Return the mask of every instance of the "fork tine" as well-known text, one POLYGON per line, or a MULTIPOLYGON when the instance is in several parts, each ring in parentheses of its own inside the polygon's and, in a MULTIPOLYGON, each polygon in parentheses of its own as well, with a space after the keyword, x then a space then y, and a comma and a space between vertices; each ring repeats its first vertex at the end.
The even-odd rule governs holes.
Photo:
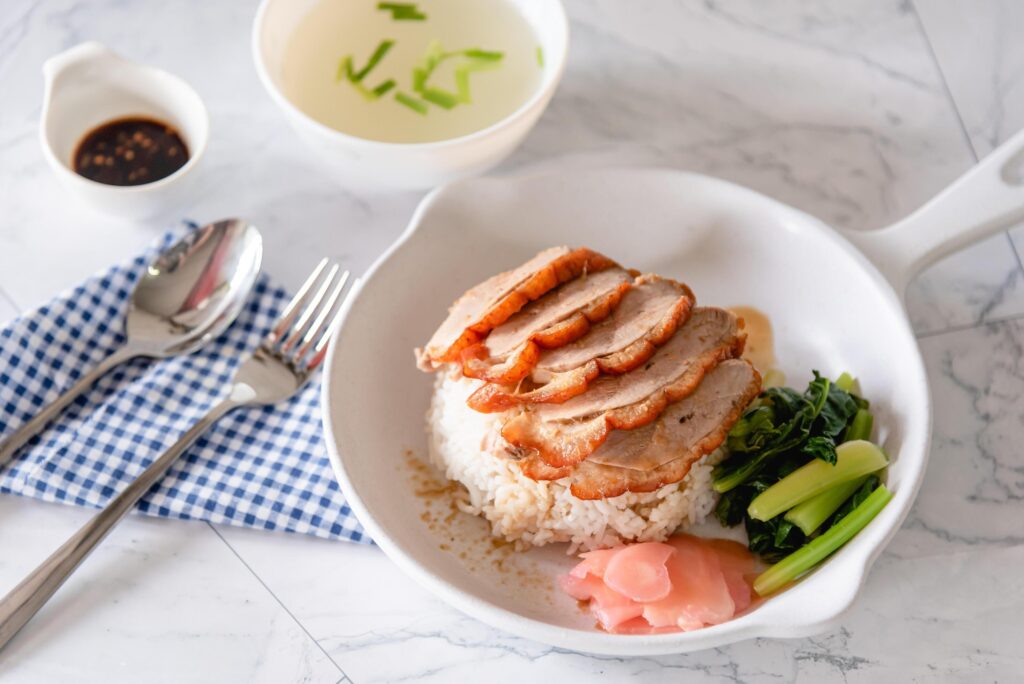
POLYGON ((307 370, 311 372, 317 368, 322 362, 326 354, 326 349, 331 337, 331 333, 334 329, 342 313, 347 297, 342 297, 329 321, 322 325, 319 336, 313 347, 313 353, 306 366, 307 370))
POLYGON ((324 257, 319 263, 283 311, 274 327, 267 335, 265 342, 268 346, 277 341, 291 326, 299 307, 304 304, 307 296, 316 283, 330 260, 324 257))
POLYGON ((286 337, 281 344, 281 351, 286 354, 300 341, 309 323, 321 307, 327 292, 340 268, 338 264, 333 264, 311 300, 306 303, 298 318, 291 327, 286 337))
POLYGON ((309 327, 302 340, 302 345, 296 353, 294 358, 295 362, 301 361, 313 346, 324 333, 324 324, 330 315, 347 284, 350 277, 350 272, 345 270, 341 276, 327 300, 323 305, 313 322, 309 327))

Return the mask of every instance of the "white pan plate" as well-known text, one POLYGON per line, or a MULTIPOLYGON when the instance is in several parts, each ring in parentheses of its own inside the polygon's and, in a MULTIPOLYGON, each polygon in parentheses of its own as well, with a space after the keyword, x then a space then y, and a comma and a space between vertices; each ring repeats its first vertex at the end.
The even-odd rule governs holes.
MULTIPOLYGON (((663 169, 621 169, 458 182, 431 194, 420 206, 403 236, 372 268, 339 328, 330 353, 323 396, 325 429, 333 466, 346 497, 372 538, 411 577, 457 608, 493 626, 539 641, 584 652, 623 655, 677 653, 714 647, 753 637, 797 637, 830 629, 854 600, 872 563, 905 518, 924 473, 930 433, 930 402, 923 363, 897 294, 879 270, 844 237, 815 218, 746 189, 709 177, 663 169), (521 263, 543 248, 558 244, 585 245, 609 255, 626 266, 678 278, 690 284, 703 305, 750 305, 767 313, 775 329, 776 354, 790 384, 801 387, 815 368, 833 377, 845 369, 860 378, 864 393, 872 402, 881 441, 892 460, 887 482, 895 497, 876 519, 816 572, 748 614, 725 624, 687 633, 641 636, 603 634, 555 584, 555 577, 573 566, 563 544, 519 554, 492 546, 484 523, 463 513, 448 523, 428 524, 430 499, 416 494, 423 480, 409 464, 409 453, 426 458, 424 422, 433 379, 415 368, 411 349, 424 343, 443 318, 450 303, 474 283, 521 263)), ((990 232, 1024 206, 1021 187, 993 181, 1024 143, 1019 136, 921 211, 888 230, 853 238, 878 261, 900 288, 912 271, 960 244, 990 232), (947 216, 983 190, 989 193, 988 211, 947 216)))

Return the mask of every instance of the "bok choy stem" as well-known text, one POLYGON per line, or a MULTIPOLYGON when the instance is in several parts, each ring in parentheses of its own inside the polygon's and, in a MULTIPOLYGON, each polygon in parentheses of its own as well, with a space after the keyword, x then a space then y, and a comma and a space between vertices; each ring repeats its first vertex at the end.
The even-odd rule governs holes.
POLYGON ((765 596, 776 591, 811 569, 841 547, 869 523, 884 507, 892 497, 891 493, 884 485, 880 485, 866 499, 849 514, 825 532, 765 571, 755 579, 754 588, 758 595, 765 596))
POLYGON ((836 485, 882 469, 888 464, 885 454, 875 445, 862 439, 844 443, 836 448, 836 461, 834 465, 815 459, 794 471, 768 488, 752 500, 747 510, 750 517, 762 521, 766 521, 836 485))
POLYGON ((792 508, 784 516, 785 520, 797 526, 804 534, 809 536, 820 526, 848 499, 862 486, 869 476, 863 477, 838 484, 792 508))

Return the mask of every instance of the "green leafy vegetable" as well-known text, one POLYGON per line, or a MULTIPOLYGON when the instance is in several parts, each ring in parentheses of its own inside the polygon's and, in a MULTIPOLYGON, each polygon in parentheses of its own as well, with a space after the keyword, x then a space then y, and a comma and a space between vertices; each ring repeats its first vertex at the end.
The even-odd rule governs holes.
POLYGON ((748 537, 748 547, 753 551, 769 562, 775 562, 804 545, 806 541, 806 537, 798 527, 780 517, 770 521, 757 521, 748 517, 745 525, 748 537))
POLYGON ((829 521, 829 526, 834 525, 851 513, 855 509, 868 498, 868 497, 876 488, 880 486, 880 478, 876 475, 872 475, 865 479, 857 490, 835 513, 829 521))
POLYGON ((842 546, 860 531, 882 510, 893 496, 884 485, 880 485, 842 519, 823 533, 781 560, 757 577, 754 583, 754 590, 761 596, 771 594, 810 570, 842 546))
POLYGON ((847 392, 853 392, 857 381, 853 376, 846 372, 843 372, 837 379, 835 383, 839 388, 847 392))
POLYGON ((862 440, 843 443, 837 450, 837 460, 833 463, 812 460, 778 481, 762 492, 750 503, 747 513, 750 517, 763 521, 774 517, 836 485, 880 470, 888 464, 884 453, 872 443, 862 440))
POLYGON ((860 478, 837 484, 823 492, 797 505, 786 512, 784 518, 798 527, 807 535, 811 535, 843 505, 871 476, 865 476, 860 478))
POLYGON ((720 493, 729 491, 770 466, 781 454, 797 451, 830 463, 835 463, 835 447, 838 436, 843 432, 863 401, 843 390, 815 371, 814 377, 802 395, 791 388, 775 387, 765 390, 758 401, 746 411, 729 433, 726 446, 733 456, 717 466, 713 472, 713 487, 720 493))
POLYGON ((543 48, 539 45, 536 49, 536 58, 538 66, 542 68, 544 67, 544 55, 543 48))
POLYGON ((844 441, 858 440, 861 439, 865 440, 870 439, 870 435, 873 427, 873 415, 865 408, 860 408, 855 415, 844 436, 844 441))
MULTIPOLYGON (((721 493, 715 509, 716 516, 723 525, 734 526, 743 523, 747 532, 750 549, 768 560, 776 560, 804 546, 811 537, 831 528, 838 508, 856 492, 866 473, 861 472, 845 480, 845 494, 827 486, 814 493, 808 480, 806 490, 799 488, 777 489, 765 500, 762 495, 795 472, 812 464, 815 471, 834 477, 839 456, 837 450, 852 437, 870 435, 870 426, 863 432, 865 421, 870 421, 869 403, 850 391, 857 383, 846 373, 833 383, 816 372, 803 393, 788 387, 767 387, 731 429, 725 446, 730 455, 713 470, 714 488, 721 493), (751 510, 752 503, 760 498, 759 504, 751 510), (758 511, 767 502, 771 507, 758 511), (791 508, 794 515, 783 515, 791 508), (831 491, 833 499, 824 496, 831 491)), ((876 467, 884 467, 885 455, 869 444, 877 459, 876 467)))

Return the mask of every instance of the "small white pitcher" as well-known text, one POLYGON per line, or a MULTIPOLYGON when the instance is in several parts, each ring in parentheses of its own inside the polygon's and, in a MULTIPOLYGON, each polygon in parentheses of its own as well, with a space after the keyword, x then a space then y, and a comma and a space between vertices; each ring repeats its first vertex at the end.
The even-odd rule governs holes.
POLYGON ((195 176, 194 170, 205 150, 209 135, 209 120, 206 108, 197 93, 181 79, 164 71, 125 59, 99 43, 87 41, 50 58, 43 65, 45 87, 40 126, 40 141, 47 161, 64 184, 96 209, 125 218, 139 219, 159 214, 183 202, 195 176), (86 178, 73 171, 73 155, 78 144, 90 131, 109 121, 128 117, 146 117, 166 122, 178 131, 188 147, 189 161, 171 175, 147 184, 128 186, 107 185, 86 178))

